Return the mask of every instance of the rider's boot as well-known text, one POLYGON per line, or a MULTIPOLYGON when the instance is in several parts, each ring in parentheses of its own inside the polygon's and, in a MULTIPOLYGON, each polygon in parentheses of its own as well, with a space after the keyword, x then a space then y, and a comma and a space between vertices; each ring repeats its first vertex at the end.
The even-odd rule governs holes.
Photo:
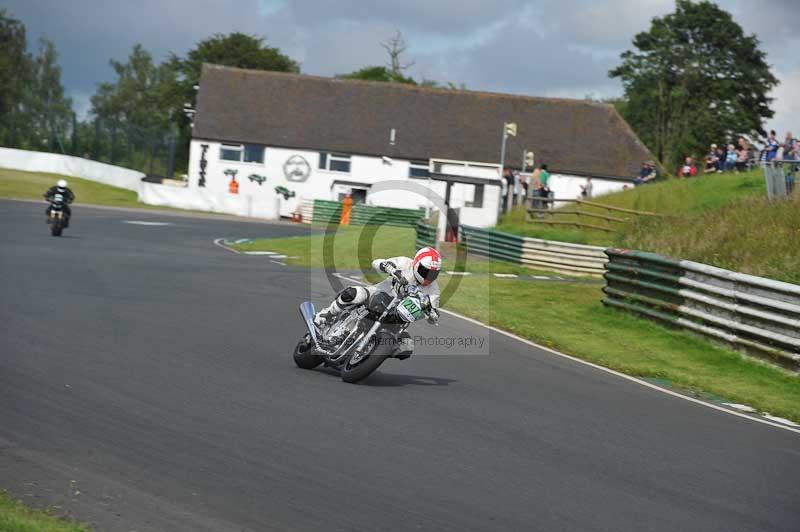
POLYGON ((337 303, 335 299, 328 307, 324 308, 317 312, 314 318, 314 322, 317 327, 322 327, 329 323, 331 323, 335 317, 337 315, 342 311, 341 307, 337 303))
POLYGON ((393 356, 400 360, 404 360, 410 357, 413 352, 414 346, 414 340, 407 331, 403 331, 397 336, 398 344, 393 356))

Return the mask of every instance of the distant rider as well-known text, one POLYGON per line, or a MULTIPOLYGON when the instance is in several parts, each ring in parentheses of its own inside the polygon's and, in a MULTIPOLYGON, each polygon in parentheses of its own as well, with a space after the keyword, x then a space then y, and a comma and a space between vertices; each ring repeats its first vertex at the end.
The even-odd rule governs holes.
MULTIPOLYGON (((442 268, 442 259, 440 253, 434 248, 427 247, 419 250, 413 258, 401 256, 385 259, 375 259, 372 263, 372 267, 377 271, 391 276, 376 285, 366 287, 358 286, 351 286, 342 290, 330 305, 317 313, 314 320, 315 324, 320 327, 330 323, 344 309, 365 303, 374 294, 379 291, 392 295, 393 286, 398 283, 397 278, 403 277, 410 286, 417 286, 421 294, 427 294, 428 308, 424 309, 428 314, 431 321, 435 321, 438 316, 440 290, 436 280, 442 268)), ((410 337, 406 332, 404 340, 410 342, 410 337)))
MULTIPOLYGON (((51 203, 59 200, 63 202, 63 209, 66 216, 64 227, 68 227, 71 216, 71 209, 68 205, 73 202, 75 198, 74 194, 68 187, 67 180, 61 179, 45 193, 44 198, 51 203)), ((46 214, 49 220, 51 205, 49 205, 46 210, 46 214)))

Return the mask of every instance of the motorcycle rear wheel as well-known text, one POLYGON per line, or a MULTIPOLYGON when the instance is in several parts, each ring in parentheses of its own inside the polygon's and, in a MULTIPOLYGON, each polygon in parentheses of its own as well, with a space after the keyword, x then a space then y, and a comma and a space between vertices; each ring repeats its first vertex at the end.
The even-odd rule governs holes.
POLYGON ((293 357, 295 363, 299 368, 306 369, 313 369, 322 364, 323 360, 321 356, 314 354, 311 344, 308 340, 304 338, 298 342, 294 350, 293 357))

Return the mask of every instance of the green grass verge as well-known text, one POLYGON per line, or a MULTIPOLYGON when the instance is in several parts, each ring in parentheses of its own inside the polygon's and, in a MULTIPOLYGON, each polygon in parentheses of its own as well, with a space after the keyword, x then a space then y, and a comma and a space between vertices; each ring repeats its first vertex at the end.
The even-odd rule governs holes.
POLYGON ((138 202, 137 192, 78 178, 53 174, 29 172, 24 172, 16 170, 0 169, 0 196, 19 199, 32 199, 43 200, 43 194, 60 179, 66 179, 76 196, 76 202, 81 203, 125 207, 147 207, 143 204, 138 202))
MULTIPOLYGON (((608 205, 669 215, 662 218, 643 217, 637 218, 624 214, 610 213, 614 216, 629 219, 625 224, 615 224, 619 232, 613 233, 564 227, 553 227, 525 222, 524 211, 520 208, 503 217, 496 229, 521 235, 570 242, 644 250, 684 260, 691 260, 737 271, 800 284, 800 252, 796 249, 800 238, 800 192, 785 201, 768 202, 766 195, 763 175, 760 169, 745 173, 714 174, 691 179, 670 179, 597 198, 596 202, 608 205)), ((565 215, 556 220, 575 221, 577 216, 565 215)), ((589 207, 585 211, 606 214, 602 209, 589 207)), ((574 206, 567 205, 564 209, 574 210, 574 206)))
MULTIPOLYGON (((304 236, 268 239, 258 239, 245 243, 231 245, 235 249, 245 252, 250 251, 271 251, 287 255, 287 263, 292 265, 315 268, 322 268, 334 265, 338 269, 347 270, 370 269, 372 260, 376 257, 411 256, 415 253, 415 230, 411 228, 380 226, 334 226, 331 232, 304 236)), ((552 272, 545 272, 506 262, 490 260, 474 254, 465 255, 463 271, 479 273, 505 273, 554 275, 552 272)), ((458 252, 455 246, 442 243, 440 250, 443 255, 446 268, 454 270, 457 262, 458 252)), ((325 231, 327 226, 314 226, 321 231, 325 231)))
MULTIPOLYGON (((756 360, 746 358, 703 337, 670 328, 602 305, 601 284, 537 282, 481 277, 452 277, 445 275, 440 277, 443 293, 450 282, 460 283, 444 307, 586 360, 635 376, 669 381, 675 388, 708 393, 792 419, 800 421, 800 378, 756 360)), ((371 247, 363 227, 339 228, 333 239, 332 265, 339 269, 368 268, 372 258, 411 254, 414 250, 414 233, 411 229, 383 227, 376 230, 371 247), (361 239, 362 249, 357 248, 361 239)), ((322 250, 324 234, 300 237, 258 240, 235 246, 239 250, 274 251, 297 257, 289 262, 300 266, 323 267, 322 250)), ((497 263, 473 261, 470 256, 467 269, 474 271, 496 271, 504 266, 497 263)), ((368 277, 370 282, 377 282, 379 275, 368 277)), ((453 264, 446 259, 446 268, 453 264)))
MULTIPOLYGON (((0 198, 40 200, 44 203, 43 194, 60 179, 67 179, 70 189, 76 194, 76 203, 83 204, 177 212, 196 213, 207 215, 216 215, 208 212, 178 209, 162 206, 153 206, 138 202, 137 192, 79 178, 50 173, 28 172, 0 168, 0 198)), ((226 216, 221 214, 217 216, 226 216)))
POLYGON ((0 531, 7 532, 90 532, 90 528, 84 525, 79 524, 51 515, 46 512, 29 509, 19 502, 9 497, 7 493, 0 491, 0 531))

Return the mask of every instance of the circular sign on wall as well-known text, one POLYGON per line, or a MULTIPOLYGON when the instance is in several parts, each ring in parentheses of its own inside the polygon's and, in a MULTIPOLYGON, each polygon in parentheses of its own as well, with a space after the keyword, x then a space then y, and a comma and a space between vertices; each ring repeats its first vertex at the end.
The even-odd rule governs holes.
POLYGON ((307 160, 303 157, 299 155, 293 155, 287 159, 283 166, 283 171, 285 176, 288 181, 297 182, 305 182, 309 177, 311 172, 311 168, 307 160))

